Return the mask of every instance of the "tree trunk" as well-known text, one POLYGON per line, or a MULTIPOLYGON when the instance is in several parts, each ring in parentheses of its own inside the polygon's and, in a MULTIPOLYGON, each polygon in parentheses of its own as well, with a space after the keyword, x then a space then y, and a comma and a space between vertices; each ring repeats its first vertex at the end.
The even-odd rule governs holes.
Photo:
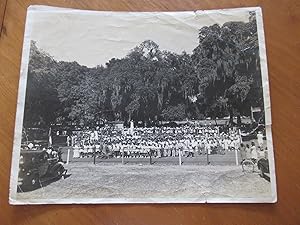
POLYGON ((233 122, 233 109, 231 108, 230 107, 229 112, 230 115, 229 124, 231 124, 232 126, 233 122))
POLYGON ((237 126, 240 127, 241 125, 241 115, 239 113, 237 116, 237 126))

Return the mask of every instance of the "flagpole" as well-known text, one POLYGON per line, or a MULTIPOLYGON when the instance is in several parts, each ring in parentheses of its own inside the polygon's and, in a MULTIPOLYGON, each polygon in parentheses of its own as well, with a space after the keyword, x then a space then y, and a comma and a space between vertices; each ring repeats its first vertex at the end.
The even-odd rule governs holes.
POLYGON ((49 128, 48 139, 48 147, 52 147, 52 140, 51 131, 51 127, 49 128))

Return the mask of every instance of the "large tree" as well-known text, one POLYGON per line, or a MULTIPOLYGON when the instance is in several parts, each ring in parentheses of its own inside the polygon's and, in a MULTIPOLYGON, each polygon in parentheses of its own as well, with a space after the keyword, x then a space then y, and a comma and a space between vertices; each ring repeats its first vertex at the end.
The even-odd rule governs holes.
POLYGON ((113 58, 104 65, 91 68, 80 65, 76 62, 59 62, 38 48, 34 42, 31 44, 30 61, 28 71, 28 82, 26 95, 25 118, 24 122, 25 126, 46 125, 59 122, 64 123, 73 122, 84 125, 91 125, 100 120, 113 120, 120 119, 126 121, 130 120, 148 122, 159 120, 201 119, 207 117, 215 118, 230 115, 231 121, 233 116, 248 115, 252 106, 263 106, 263 101, 259 55, 255 14, 251 13, 249 17, 249 22, 228 22, 222 25, 215 24, 211 26, 202 27, 199 31, 199 43, 190 55, 184 51, 180 54, 161 50, 156 42, 147 40, 136 46, 124 58, 113 58))
POLYGON ((229 113, 232 121, 233 115, 249 114, 250 110, 250 106, 262 105, 262 91, 259 54, 256 22, 254 13, 250 13, 249 18, 249 22, 228 22, 220 26, 216 24, 209 27, 204 27, 199 30, 199 44, 195 49, 192 56, 198 76, 199 82, 198 102, 202 107, 207 115, 214 117, 223 115, 229 113), (221 106, 224 110, 223 113, 219 110, 221 106))
POLYGON ((30 50, 30 59, 28 67, 27 83, 26 94, 26 101, 24 113, 24 127, 33 126, 49 126, 61 113, 63 108, 61 103, 58 97, 57 89, 57 85, 59 81, 57 63, 53 58, 46 53, 38 49, 35 42, 32 42, 30 50))

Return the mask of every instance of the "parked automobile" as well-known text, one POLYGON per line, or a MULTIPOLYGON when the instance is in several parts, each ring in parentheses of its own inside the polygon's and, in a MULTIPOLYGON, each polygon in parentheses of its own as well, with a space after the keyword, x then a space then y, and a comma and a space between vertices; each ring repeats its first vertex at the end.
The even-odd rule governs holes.
POLYGON ((64 168, 59 152, 52 149, 44 150, 29 150, 21 149, 19 165, 18 186, 18 191, 28 191, 36 189, 42 186, 44 182, 56 179, 59 179, 66 174, 67 170, 64 168))

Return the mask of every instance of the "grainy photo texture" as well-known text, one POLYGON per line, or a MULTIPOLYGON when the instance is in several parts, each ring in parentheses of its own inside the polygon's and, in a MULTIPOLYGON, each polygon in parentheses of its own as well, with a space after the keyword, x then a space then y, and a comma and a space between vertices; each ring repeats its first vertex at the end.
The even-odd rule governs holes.
POLYGON ((10 199, 11 204, 113 203, 173 203, 236 202, 275 202, 277 197, 271 129, 270 99, 261 8, 249 8, 207 11, 179 12, 106 12, 86 11, 38 6, 33 6, 28 9, 21 70, 11 176, 10 199))

